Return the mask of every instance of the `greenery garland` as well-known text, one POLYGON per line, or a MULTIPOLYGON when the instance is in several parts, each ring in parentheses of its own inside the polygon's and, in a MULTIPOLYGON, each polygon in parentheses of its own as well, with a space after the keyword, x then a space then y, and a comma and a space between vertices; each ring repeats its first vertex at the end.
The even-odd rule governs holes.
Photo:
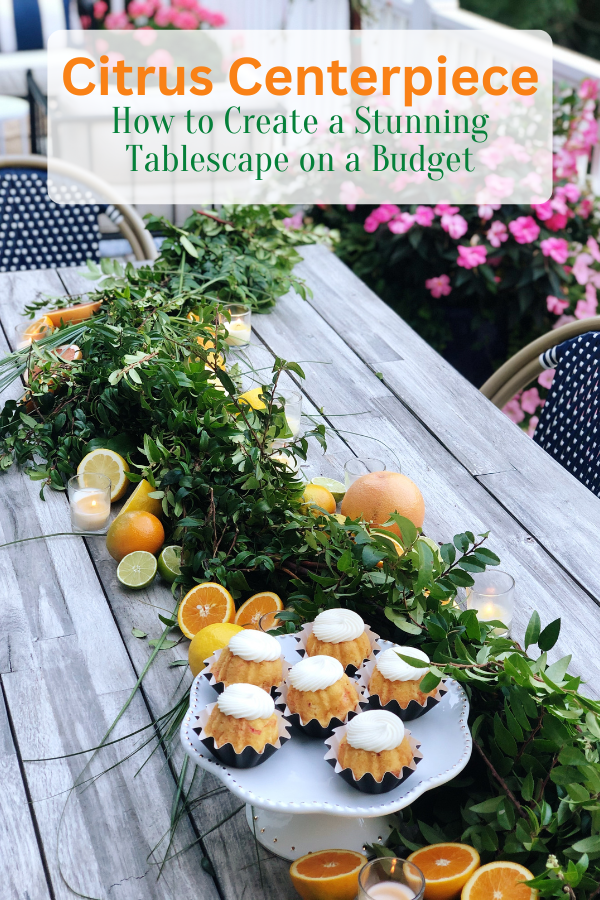
MULTIPOLYGON (((392 516, 402 533, 403 555, 361 523, 312 513, 302 505, 303 485, 292 468, 273 452, 273 442, 286 437, 287 425, 278 392, 281 376, 304 377, 299 364, 276 359, 268 379, 241 360, 228 372, 222 367, 226 333, 218 318, 219 303, 234 298, 264 310, 288 289, 306 290, 292 274, 298 240, 315 240, 310 232, 288 232, 281 223, 286 210, 258 207, 194 214, 181 230, 161 221, 168 235, 154 268, 102 264, 105 277, 94 297, 103 300, 101 316, 67 328, 10 356, 0 364, 0 379, 7 383, 27 368, 29 389, 21 401, 7 400, 0 416, 0 467, 17 463, 44 486, 61 489, 86 451, 104 445, 129 456, 132 482, 147 477, 163 507, 168 539, 183 544, 185 565, 173 588, 176 597, 192 584, 209 579, 226 584, 237 600, 257 589, 275 589, 286 601, 282 628, 291 633, 323 609, 342 605, 357 611, 383 636, 426 650, 434 664, 422 687, 431 691, 443 677, 453 677, 464 685, 471 702, 470 724, 476 750, 461 777, 419 799, 404 813, 388 847, 376 852, 405 852, 432 841, 457 838, 474 844, 485 859, 510 858, 530 867, 542 897, 568 896, 584 900, 600 897, 600 705, 580 693, 580 680, 567 674, 570 656, 548 666, 547 655, 558 639, 559 620, 542 628, 537 612, 530 621, 523 649, 456 604, 458 590, 473 584, 472 575, 500 562, 484 545, 487 536, 465 532, 439 547, 400 515, 392 516), (261 385, 264 409, 253 409, 238 400, 240 376, 249 374, 261 385), (76 341, 84 358, 69 364, 60 363, 52 349, 76 341), (525 651, 538 646, 535 659, 525 651)), ((305 460, 310 436, 325 444, 325 428, 319 424, 301 439, 287 443, 282 455, 305 460)), ((177 722, 168 717, 170 735, 177 735, 177 722)), ((169 631, 177 620, 161 618, 169 631)))

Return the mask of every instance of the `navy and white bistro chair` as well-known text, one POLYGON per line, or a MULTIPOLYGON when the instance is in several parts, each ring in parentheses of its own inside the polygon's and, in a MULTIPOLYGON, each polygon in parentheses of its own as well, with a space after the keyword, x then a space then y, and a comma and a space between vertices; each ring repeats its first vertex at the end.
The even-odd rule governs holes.
POLYGON ((23 51, 40 50, 46 48, 48 36, 54 31, 80 27, 77 14, 77 5, 71 0, 0 0, 0 51, 4 53, 23 51))

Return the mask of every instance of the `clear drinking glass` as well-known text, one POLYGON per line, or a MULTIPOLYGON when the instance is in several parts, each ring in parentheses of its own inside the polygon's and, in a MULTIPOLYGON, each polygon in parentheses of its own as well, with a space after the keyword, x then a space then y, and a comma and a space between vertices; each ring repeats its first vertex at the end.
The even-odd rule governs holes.
POLYGON ((282 401, 288 426, 294 439, 299 435, 300 431, 302 408, 302 395, 299 391, 284 389, 278 392, 278 398, 282 401))
POLYGON ((513 619, 515 602, 515 581, 508 573, 495 569, 491 569, 482 573, 473 575, 475 586, 465 588, 465 593, 467 609, 475 609, 479 620, 483 622, 494 620, 500 620, 507 628, 495 628, 496 634, 504 634, 508 633, 513 619))
POLYGON ((277 617, 277 611, 273 611, 264 614, 260 617, 258 625, 260 630, 264 632, 269 632, 280 627, 282 623, 277 617))
POLYGON ((222 309, 230 314, 230 322, 224 313, 220 313, 220 321, 224 326, 228 333, 226 343, 231 346, 241 346, 246 345, 250 342, 251 330, 251 309, 246 304, 225 304, 222 309))
POLYGON ((43 322, 34 323, 27 321, 21 323, 15 327, 15 346, 17 350, 30 346, 32 343, 48 336, 52 333, 53 329, 51 326, 43 322))
POLYGON ((393 857, 382 857, 371 861, 360 870, 358 900, 422 900, 425 888, 425 879, 420 869, 412 863, 402 859, 393 857))
POLYGON ((374 472, 385 471, 387 467, 383 461, 373 458, 366 458, 362 459, 356 458, 352 458, 345 464, 344 471, 346 489, 348 489, 357 479, 363 475, 374 472))
POLYGON ((106 530, 109 521, 111 509, 111 482, 108 476, 98 473, 81 473, 70 478, 68 484, 68 491, 71 519, 72 532, 102 532, 106 530))

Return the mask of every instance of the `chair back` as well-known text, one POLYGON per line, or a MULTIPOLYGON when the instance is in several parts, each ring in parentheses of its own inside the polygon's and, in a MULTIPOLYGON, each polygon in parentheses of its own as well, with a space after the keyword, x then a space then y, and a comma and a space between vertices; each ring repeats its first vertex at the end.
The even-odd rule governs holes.
POLYGON ((548 368, 556 366, 555 375, 537 425, 533 438, 539 445, 594 493, 600 496, 600 332, 589 332, 565 341, 542 355, 540 364, 548 368))
POLYGON ((49 35, 54 31, 73 28, 70 0, 1 0, 0 5, 0 52, 8 52, 45 49, 49 35))

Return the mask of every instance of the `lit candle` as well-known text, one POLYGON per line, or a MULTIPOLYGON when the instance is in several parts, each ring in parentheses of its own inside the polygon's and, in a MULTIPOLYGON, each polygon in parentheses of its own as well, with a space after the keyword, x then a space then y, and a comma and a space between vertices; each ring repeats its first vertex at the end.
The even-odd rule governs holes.
POLYGON ((497 620, 503 623, 507 627, 504 629, 497 627, 493 630, 498 634, 506 633, 511 626, 514 612, 514 581, 511 576, 498 570, 491 570, 474 576, 475 586, 466 589, 467 608, 476 610, 479 621, 486 622, 497 620))
POLYGON ((110 503, 104 491, 96 488, 83 488, 74 492, 70 499, 71 517, 72 527, 82 531, 98 531, 103 529, 106 525, 110 516, 110 503))
POLYGON ((411 888, 398 882, 384 881, 372 886, 367 889, 369 900, 414 900, 416 895, 411 888))
POLYGON ((241 346, 250 343, 251 329, 250 322, 243 321, 242 319, 234 319, 232 315, 232 322, 224 322, 225 327, 228 332, 228 336, 226 339, 226 343, 231 346, 241 346))

